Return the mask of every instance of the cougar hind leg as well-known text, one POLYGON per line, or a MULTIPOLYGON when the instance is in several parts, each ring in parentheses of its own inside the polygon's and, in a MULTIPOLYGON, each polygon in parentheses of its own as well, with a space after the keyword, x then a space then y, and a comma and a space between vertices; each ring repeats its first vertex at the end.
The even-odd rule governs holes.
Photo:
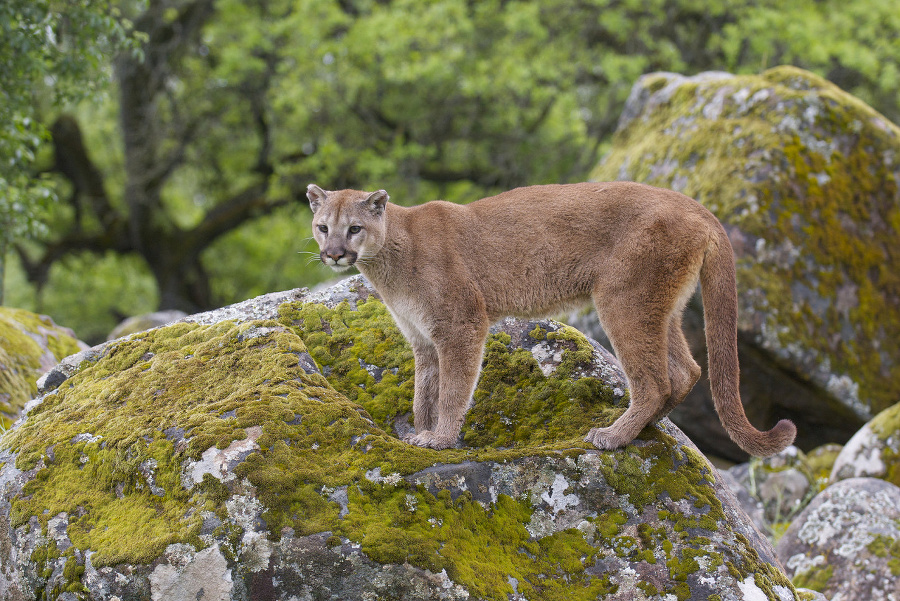
POLYGON ((668 340, 668 374, 671 390, 670 395, 663 407, 656 415, 652 421, 658 421, 667 415, 684 400, 699 379, 702 371, 694 359, 684 335, 681 324, 681 312, 676 313, 669 319, 668 340))

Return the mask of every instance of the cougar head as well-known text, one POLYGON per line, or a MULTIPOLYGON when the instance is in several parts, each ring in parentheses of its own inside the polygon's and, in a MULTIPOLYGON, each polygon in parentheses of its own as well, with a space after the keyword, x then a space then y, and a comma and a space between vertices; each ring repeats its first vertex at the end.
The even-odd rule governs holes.
POLYGON ((385 241, 385 228, 384 217, 385 205, 389 198, 388 194, 383 190, 368 192, 352 190, 326 191, 311 183, 307 189, 307 194, 313 214, 312 228, 314 237, 320 248, 320 257, 323 263, 336 271, 344 271, 358 262, 362 262, 378 253, 385 241))

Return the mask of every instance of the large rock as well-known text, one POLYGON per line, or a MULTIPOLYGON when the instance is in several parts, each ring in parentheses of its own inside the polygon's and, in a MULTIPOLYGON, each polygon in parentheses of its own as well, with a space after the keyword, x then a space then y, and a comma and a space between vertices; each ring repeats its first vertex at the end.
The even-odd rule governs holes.
POLYGON ((14 308, 0 307, 0 428, 6 428, 16 419, 27 402, 33 398, 37 390, 36 382, 41 375, 67 356, 86 348, 76 337, 70 329, 58 326, 49 317, 14 308))
POLYGON ((438 451, 409 446, 396 437, 410 426, 413 356, 373 291, 358 277, 317 295, 295 292, 273 295, 103 345, 52 374, 58 382, 0 442, 0 601, 36 597, 137 600, 252 599, 630 599, 797 599, 765 538, 753 528, 704 456, 667 420, 646 429, 634 443, 617 452, 598 452, 581 441, 590 424, 607 423, 621 413, 627 398, 623 375, 602 351, 576 331, 555 322, 507 320, 490 336, 481 380, 458 448, 438 451))
MULTIPOLYGON (((690 78, 665 72, 645 75, 634 86, 611 151, 591 176, 597 180, 634 180, 681 191, 709 207, 726 226, 738 258, 742 394, 752 421, 767 427, 778 417, 791 417, 798 425, 798 446, 807 450, 826 442, 845 442, 865 421, 900 399, 900 255, 900 129, 865 104, 817 76, 792 67, 780 67, 752 77, 708 72, 690 78)), ((700 446, 733 456, 713 415, 708 389, 700 386, 673 418, 700 446)), ((696 331, 688 337, 697 343, 696 353, 705 366, 702 332, 696 331)), ((687 324, 701 325, 702 320, 689 314, 687 324)))
POLYGON ((107 336, 108 341, 142 331, 166 325, 180 320, 188 316, 185 312, 178 310, 165 310, 129 317, 120 322, 107 336))
POLYGON ((836 458, 831 471, 831 481, 857 477, 870 477, 881 478, 900 486, 900 403, 880 413, 857 432, 843 448, 836 458))
POLYGON ((871 478, 852 478, 830 486, 817 496, 795 520, 779 542, 777 552, 796 585, 820 591, 829 599, 847 601, 900 600, 900 488, 887 482, 871 478))

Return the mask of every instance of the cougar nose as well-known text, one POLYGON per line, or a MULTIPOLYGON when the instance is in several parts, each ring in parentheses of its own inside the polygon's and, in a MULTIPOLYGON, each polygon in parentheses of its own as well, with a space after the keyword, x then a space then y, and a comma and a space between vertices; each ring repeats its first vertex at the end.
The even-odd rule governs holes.
POLYGON ((346 253, 341 250, 339 251, 326 251, 326 256, 336 262, 340 259, 344 257, 346 253))

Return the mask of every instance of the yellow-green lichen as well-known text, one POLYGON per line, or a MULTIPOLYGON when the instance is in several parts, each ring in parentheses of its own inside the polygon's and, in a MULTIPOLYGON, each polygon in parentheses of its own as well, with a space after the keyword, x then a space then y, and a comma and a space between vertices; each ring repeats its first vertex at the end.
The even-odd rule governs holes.
POLYGON ((14 308, 0 307, 0 431, 8 427, 17 417, 22 408, 37 392, 36 382, 43 370, 67 356, 80 350, 78 341, 53 323, 50 318, 14 308))
MULTIPOLYGON (((763 329, 748 320, 743 326, 752 329, 786 359, 810 370, 819 385, 832 386, 846 376, 844 401, 859 413, 881 411, 900 396, 900 335, 900 273, 890 266, 900 264, 900 222, 897 205, 896 157, 900 147, 900 130, 865 104, 817 76, 792 67, 779 67, 756 76, 684 79, 667 101, 655 103, 616 134, 613 149, 591 176, 600 180, 628 179, 676 189, 701 201, 723 221, 742 232, 737 271, 743 315, 761 315, 765 321, 763 329)), ((643 83, 649 90, 672 81, 670 75, 659 75, 643 83)))

